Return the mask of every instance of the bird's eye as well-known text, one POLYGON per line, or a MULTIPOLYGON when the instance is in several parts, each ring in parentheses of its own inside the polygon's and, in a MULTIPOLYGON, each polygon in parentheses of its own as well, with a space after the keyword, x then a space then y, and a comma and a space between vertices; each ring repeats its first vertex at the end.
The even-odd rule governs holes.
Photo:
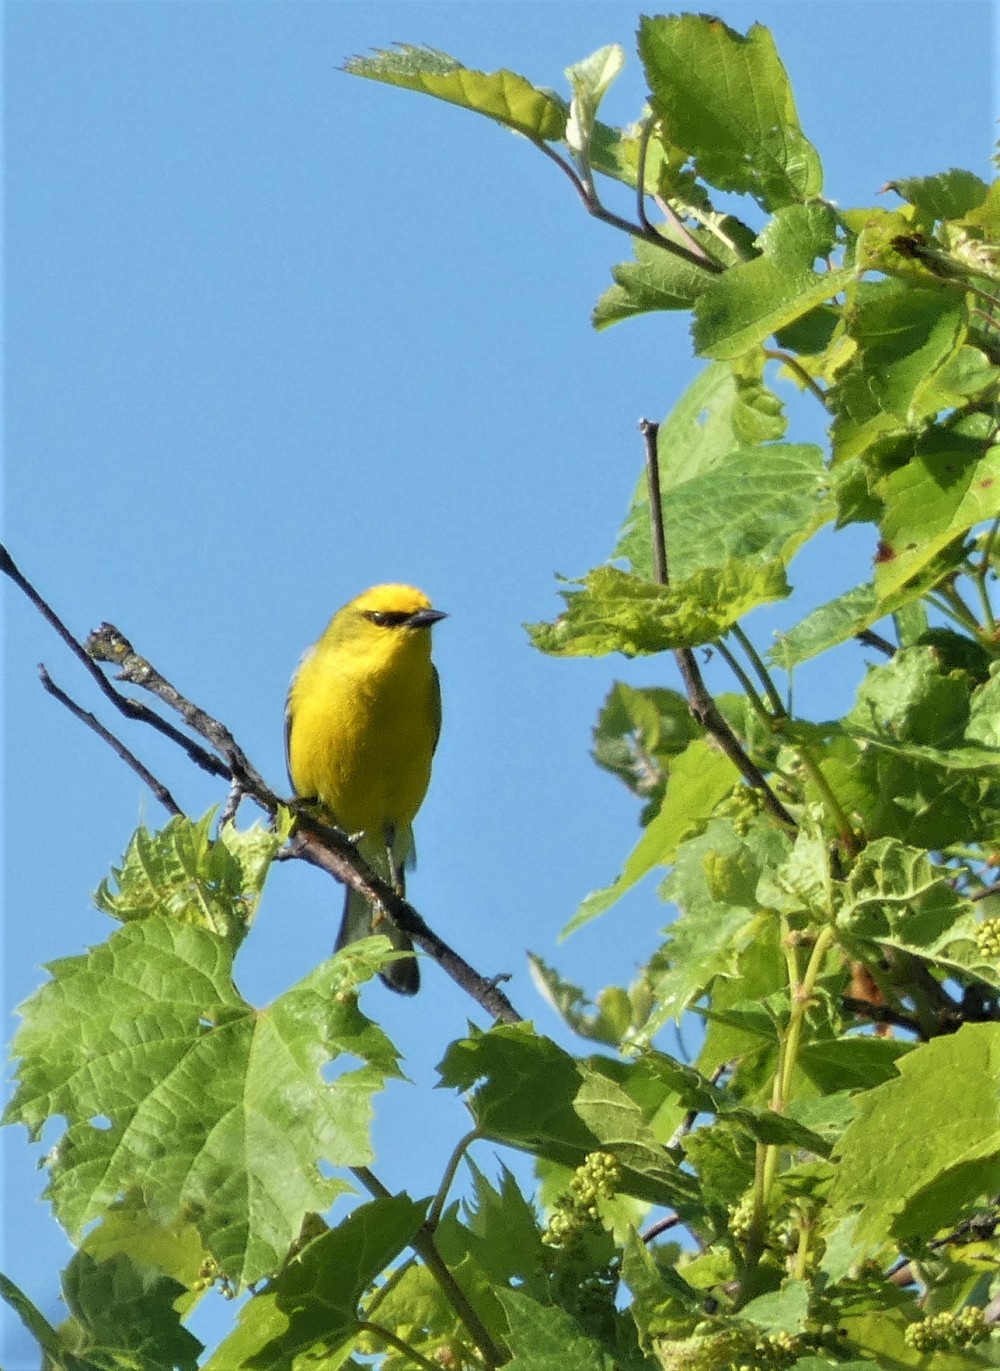
POLYGON ((397 627, 407 622, 410 616, 405 612, 369 611, 364 616, 375 625, 381 627, 397 627))

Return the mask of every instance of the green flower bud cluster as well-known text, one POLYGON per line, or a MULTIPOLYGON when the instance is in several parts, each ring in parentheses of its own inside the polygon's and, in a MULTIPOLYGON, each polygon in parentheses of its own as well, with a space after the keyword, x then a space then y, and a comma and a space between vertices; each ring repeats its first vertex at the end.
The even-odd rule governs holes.
POLYGON ((983 1341, 990 1336, 991 1328, 984 1322, 983 1309, 976 1307, 967 1306, 957 1313, 943 1312, 928 1316, 907 1326, 904 1333, 905 1340, 910 1347, 923 1354, 939 1351, 964 1349, 983 1341))
POLYGON ((990 918, 977 925, 975 932, 975 937, 978 949, 983 956, 995 961, 1000 961, 1000 918, 990 918))
MULTIPOLYGON (((798 1241, 797 1226, 789 1215, 782 1217, 770 1213, 766 1218, 762 1238, 764 1247, 774 1252, 781 1253, 795 1250, 798 1241)), ((748 1194, 737 1204, 728 1208, 728 1233, 739 1246, 744 1247, 752 1234, 754 1207, 752 1194, 748 1194)))
POLYGON ((745 837, 754 819, 762 812, 763 804, 760 792, 745 785, 740 784, 723 800, 716 806, 715 813, 718 817, 729 819, 736 836, 745 837))
POLYGON ((598 1202, 601 1198, 610 1199, 616 1192, 621 1176, 619 1164, 611 1154, 598 1151, 589 1154, 582 1165, 576 1169, 567 1190, 558 1200, 541 1239, 548 1246, 567 1248, 590 1229, 601 1226, 598 1202))
POLYGON ((656 1345, 656 1354, 664 1371, 780 1371, 793 1365, 803 1350, 801 1340, 786 1332, 765 1334, 749 1327, 733 1327, 705 1336, 696 1336, 681 1340, 659 1340, 656 1345))
POLYGON ((206 1254, 203 1259, 192 1286, 192 1290, 199 1293, 207 1291, 214 1286, 218 1286, 219 1291, 227 1300, 236 1298, 236 1292, 227 1277, 222 1274, 216 1261, 211 1256, 206 1254))

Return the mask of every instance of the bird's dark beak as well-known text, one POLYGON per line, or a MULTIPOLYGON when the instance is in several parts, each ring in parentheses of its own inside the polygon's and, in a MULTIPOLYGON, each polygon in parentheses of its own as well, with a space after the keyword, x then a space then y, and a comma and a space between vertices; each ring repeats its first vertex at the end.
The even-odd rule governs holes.
POLYGON ((428 628, 437 622, 448 617, 447 613, 439 610, 429 608, 419 610, 410 615, 407 621, 408 627, 428 628))

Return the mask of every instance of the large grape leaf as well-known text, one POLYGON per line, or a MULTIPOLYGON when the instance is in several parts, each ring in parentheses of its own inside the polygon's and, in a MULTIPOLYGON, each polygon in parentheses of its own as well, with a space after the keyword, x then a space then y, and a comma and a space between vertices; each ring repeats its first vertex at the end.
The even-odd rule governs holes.
POLYGON ((222 1272, 236 1285, 255 1281, 279 1266, 308 1212, 325 1210, 347 1185, 320 1172, 321 1161, 345 1167, 370 1162, 371 1096, 398 1070, 395 1050, 379 1028, 360 1013, 352 988, 373 971, 383 938, 327 961, 263 1010, 246 1003, 233 984, 231 950, 223 936, 155 914, 129 924, 87 954, 51 964, 51 980, 27 1001, 13 1051, 22 1057, 20 1083, 4 1120, 24 1122, 35 1137, 47 1121, 62 1114, 69 1124, 51 1156, 49 1195, 59 1219, 74 1237, 122 1195, 139 1195, 158 1222, 169 1222, 182 1213, 195 1224, 222 1272), (331 1060, 360 1061, 328 1085, 323 1074, 331 1060))

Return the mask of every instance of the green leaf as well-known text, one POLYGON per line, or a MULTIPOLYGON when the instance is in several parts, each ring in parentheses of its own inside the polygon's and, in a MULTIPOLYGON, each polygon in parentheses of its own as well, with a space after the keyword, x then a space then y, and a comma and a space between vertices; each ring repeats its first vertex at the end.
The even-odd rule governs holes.
POLYGON ((203 1345, 182 1326, 173 1304, 186 1292, 180 1283, 151 1269, 138 1267, 123 1253, 98 1262, 88 1252, 77 1251, 62 1278, 64 1297, 71 1316, 59 1333, 90 1366, 140 1366, 145 1371, 194 1371, 203 1345))
POLYGON ((242 1000, 232 982, 232 952, 225 940, 201 928, 153 915, 129 924, 86 955, 51 964, 52 979, 27 1001, 13 1050, 22 1057, 19 1088, 4 1118, 25 1123, 34 1137, 48 1119, 63 1114, 70 1124, 51 1157, 50 1197, 59 1218, 74 1236, 122 1193, 140 1194, 157 1222, 170 1223, 183 1211, 195 1224, 222 1271, 234 1284, 256 1281, 279 1266, 308 1212, 325 1210, 346 1184, 320 1175, 319 1162, 360 1166, 370 1161, 371 1097, 397 1069, 395 1051, 380 1030, 359 1012, 352 988, 375 969, 361 946, 324 963, 262 1011, 242 1000), (360 1065, 326 1084, 323 1066, 342 1056, 360 1058, 360 1065))
POLYGON ((597 110, 607 90, 620 73, 625 63, 625 53, 619 45, 613 44, 602 48, 584 60, 567 68, 565 73, 570 82, 573 93, 564 135, 567 146, 585 173, 589 175, 590 148, 595 126, 597 110))
POLYGON ((960 741, 969 720, 972 681, 966 671, 943 671, 937 649, 930 646, 913 646, 898 650, 888 662, 870 668, 858 691, 856 702, 844 721, 846 730, 867 736, 877 733, 892 741, 946 748, 960 741))
POLYGON ((510 1330, 508 1342, 514 1357, 506 1365, 509 1371, 557 1371, 570 1366, 575 1371, 616 1371, 615 1360, 587 1335, 573 1319, 561 1309, 541 1304, 522 1292, 510 1289, 498 1289, 496 1293, 506 1312, 510 1330))
POLYGON ((731 1089, 717 1086, 697 1069, 680 1062, 665 1053, 650 1050, 633 1064, 624 1064, 605 1058, 594 1059, 595 1068, 620 1082, 624 1091, 639 1097, 643 1092, 658 1101, 665 1097, 676 1096, 682 1106, 688 1110, 715 1116, 741 1126, 757 1141, 791 1146, 824 1155, 830 1150, 826 1141, 790 1117, 778 1114, 769 1108, 750 1105, 731 1089), (650 1083, 655 1083, 656 1092, 650 1090, 650 1083))
POLYGON ((632 1230, 627 1236, 622 1253, 622 1278, 633 1296, 629 1312, 634 1320, 640 1343, 644 1350, 651 1350, 652 1341, 658 1334, 673 1331, 678 1323, 688 1323, 693 1328, 703 1316, 704 1293, 691 1287, 673 1267, 657 1264, 647 1247, 632 1230))
POLYGON ((878 493, 887 506, 881 530, 885 553, 875 570, 875 586, 880 596, 884 598, 917 576, 944 547, 979 523, 995 518, 1000 510, 1000 445, 989 446, 944 428, 934 428, 921 441, 914 459, 878 483, 878 493))
POLYGON ((976 688, 970 698, 969 721, 965 736, 968 741, 981 744, 983 747, 1000 749, 1000 664, 993 664, 990 679, 976 688))
POLYGON ((242 831, 227 823, 216 840, 210 835, 216 812, 212 811, 196 822, 182 815, 170 820, 163 829, 153 834, 141 827, 135 833, 119 867, 112 868, 112 879, 103 881, 94 896, 96 907, 122 922, 163 914, 214 932, 238 944, 250 926, 273 856, 286 840, 291 826, 287 818, 275 831, 256 825, 242 831))
POLYGON ((768 654, 768 660, 786 671, 839 644, 868 628, 886 614, 872 583, 855 587, 812 611, 792 629, 778 635, 776 643, 768 654))
POLYGON ((826 206, 792 206, 778 212, 758 241, 763 254, 714 278, 695 302, 693 336, 699 354, 723 360, 736 358, 817 308, 854 281, 854 268, 827 268, 817 273, 813 268, 814 259, 832 247, 833 214, 826 206), (830 241, 824 242, 823 227, 830 229, 830 241))
POLYGON ((667 931, 667 940, 649 971, 657 1004, 645 1031, 651 1034, 672 1018, 677 1020, 707 991, 718 976, 735 976, 741 951, 775 918, 770 911, 762 911, 756 888, 765 868, 779 861, 788 849, 788 839, 767 822, 754 823, 744 835, 737 834, 729 822, 717 819, 710 822, 703 833, 688 839, 678 848, 675 864, 662 889, 663 897, 679 906, 680 914, 667 931))
POLYGON ((506 1166, 500 1165, 500 1188, 495 1187, 467 1155, 465 1161, 473 1178, 473 1194, 463 1205, 468 1221, 466 1234, 470 1249, 494 1284, 506 1283, 513 1279, 529 1282, 535 1278, 542 1256, 541 1231, 534 1208, 523 1196, 513 1175, 506 1166))
POLYGON ((598 331, 625 319, 650 312, 689 309, 712 278, 706 270, 647 240, 632 238, 635 263, 621 263, 612 267, 613 286, 607 289, 598 300, 592 316, 592 324, 598 331))
POLYGON ((722 190, 751 194, 767 210, 819 196, 823 185, 819 157, 800 129, 790 85, 769 31, 755 23, 745 38, 716 18, 689 14, 640 19, 639 51, 646 70, 653 110, 665 123, 671 138, 691 155, 699 175, 722 190))
MULTIPOLYGON (((778 559, 787 566, 796 552, 835 512, 829 496, 829 477, 820 448, 805 444, 773 444, 749 448, 736 447, 689 477, 661 486, 666 546, 671 583, 678 586, 702 570, 720 571, 733 561, 765 565, 778 559)), ((653 580, 647 497, 637 492, 612 556, 629 560, 634 574, 653 580)))
POLYGON ((994 1194, 1000 1185, 1000 1025, 974 1024, 915 1048, 898 1063, 900 1077, 859 1096, 857 1115, 838 1146, 839 1162, 831 1198, 837 1214, 860 1209, 854 1232, 856 1242, 874 1254, 889 1242, 931 1237, 941 1228, 953 1225, 981 1196, 994 1194))
POLYGON ((663 802, 659 811, 650 821, 626 862, 621 873, 611 885, 588 896, 561 934, 563 938, 608 909, 651 870, 658 866, 669 865, 683 836, 707 817, 716 803, 731 790, 737 779, 736 767, 714 744, 700 737, 690 744, 672 766, 663 802))
POLYGON ((935 288, 921 288, 901 279, 859 283, 845 312, 846 331, 857 347, 853 357, 840 374, 829 396, 836 415, 832 430, 835 462, 863 453, 878 437, 916 430, 931 415, 957 401, 947 390, 939 394, 941 374, 947 375, 961 351, 965 335, 963 302, 935 288))
POLYGON ((897 1077, 897 1061, 913 1048, 911 1043, 886 1038, 852 1037, 851 1038, 819 1040, 801 1044, 797 1060, 798 1068, 825 1094, 840 1090, 866 1090, 897 1077))
MULTIPOLYGON (((621 681, 614 683, 604 702, 594 729, 592 755, 597 764, 622 780, 632 793, 645 800, 659 802, 665 789, 671 763, 702 730, 692 717, 686 698, 678 692, 657 687, 635 688, 621 681)), ((652 813, 642 816, 646 823, 652 813)))
POLYGON ((804 1331, 809 1310, 810 1292, 806 1282, 798 1280, 786 1280, 779 1290, 766 1293, 748 1302, 740 1311, 740 1316, 766 1332, 784 1332, 795 1334, 804 1331))
POLYGON ((666 1154, 638 1104, 614 1081, 586 1061, 578 1061, 527 1025, 495 1027, 451 1044, 438 1070, 443 1085, 466 1092, 468 1106, 483 1136, 567 1166, 578 1166, 594 1149, 614 1151, 622 1167, 621 1192, 667 1206, 694 1199, 692 1181, 679 1170, 675 1159, 666 1154))
POLYGON ((274 1280, 243 1307, 238 1328, 218 1347, 203 1371, 290 1371, 309 1362, 340 1367, 344 1353, 355 1345, 359 1332, 358 1302, 371 1284, 409 1244, 425 1219, 426 1202, 417 1202, 404 1195, 376 1199, 358 1207, 336 1227, 321 1233, 297 1253, 274 1280))
POLYGON ((534 954, 529 953, 529 968, 534 982, 539 992, 573 1031, 583 1038, 618 1047, 633 1028, 640 1026, 648 1009, 649 989, 641 979, 630 993, 617 986, 608 987, 599 992, 594 1006, 581 989, 568 981, 534 954))
POLYGON ((985 201, 989 188, 979 177, 970 171, 952 168, 948 171, 931 176, 894 180, 886 187, 894 190, 904 199, 935 220, 959 219, 985 201))
POLYGON ((168 1224, 159 1224, 134 1200, 117 1203, 107 1210, 99 1223, 86 1234, 81 1247, 98 1262, 123 1253, 139 1266, 151 1268, 178 1281, 188 1293, 175 1302, 175 1308, 184 1313, 197 1302, 199 1274, 205 1258, 204 1246, 195 1225, 180 1217, 168 1224))
POLYGON ((703 568, 665 587, 607 565, 589 572, 576 590, 560 591, 567 608, 553 623, 527 625, 534 647, 556 656, 597 656, 616 651, 630 657, 712 643, 752 609, 790 594, 783 563, 777 560, 750 562, 734 559, 719 568, 703 568))
POLYGON ((343 64, 345 72, 423 93, 484 115, 530 138, 558 142, 565 134, 567 117, 565 105, 554 96, 535 87, 523 77, 507 70, 485 73, 465 67, 449 55, 434 49, 416 45, 398 44, 393 50, 377 50, 367 57, 355 56, 343 64))

